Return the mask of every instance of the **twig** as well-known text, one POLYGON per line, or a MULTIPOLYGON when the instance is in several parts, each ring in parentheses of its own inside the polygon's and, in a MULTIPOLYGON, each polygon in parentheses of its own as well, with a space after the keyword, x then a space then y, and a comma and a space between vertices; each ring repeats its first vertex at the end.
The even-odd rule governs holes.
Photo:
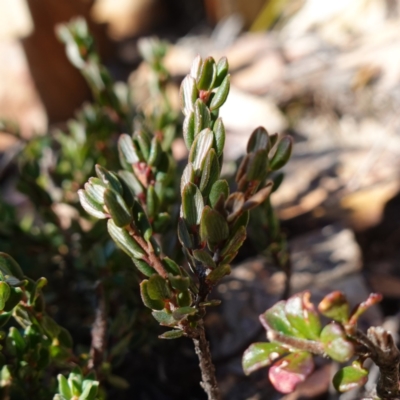
POLYGON ((92 328, 91 333, 92 339, 90 353, 90 359, 88 364, 88 368, 96 370, 101 364, 103 360, 103 357, 106 346, 107 325, 106 310, 106 305, 103 286, 100 282, 97 287, 98 299, 98 305, 96 309, 96 313, 94 322, 92 328))
POLYGON ((215 374, 215 369, 212 360, 208 342, 206 338, 205 333, 204 325, 203 321, 199 321, 197 327, 196 332, 196 336, 192 337, 194 344, 196 353, 199 359, 199 365, 201 370, 202 380, 201 385, 208 397, 208 400, 221 400, 221 396, 219 390, 218 385, 215 374))

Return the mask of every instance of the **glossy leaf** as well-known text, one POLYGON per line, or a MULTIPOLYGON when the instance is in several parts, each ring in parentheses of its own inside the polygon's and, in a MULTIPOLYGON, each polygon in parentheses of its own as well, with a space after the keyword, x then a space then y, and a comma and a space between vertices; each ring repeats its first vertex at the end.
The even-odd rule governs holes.
POLYGON ((198 91, 196 86, 196 82, 194 78, 188 75, 183 79, 180 90, 181 106, 182 112, 183 110, 184 115, 188 115, 190 112, 194 112, 194 104, 198 96, 198 91))
POLYGON ((15 277, 19 280, 23 280, 25 277, 21 268, 17 262, 10 256, 6 253, 0 252, 0 268, 1 278, 5 279, 9 276, 11 276, 15 277))
POLYGON ((263 367, 271 365, 273 361, 288 352, 288 350, 278 344, 265 342, 266 343, 255 343, 250 346, 244 353, 242 360, 243 369, 246 375, 248 375, 253 372, 263 367))
POLYGON ((310 301, 310 292, 303 292, 290 297, 286 302, 285 307, 285 314, 292 327, 293 327, 303 335, 306 339, 316 340, 318 339, 321 331, 321 325, 318 314, 315 309, 313 304, 310 301))
POLYGON ((169 273, 168 278, 170 283, 173 288, 178 290, 180 291, 184 291, 188 289, 190 284, 190 280, 188 277, 184 277, 179 275, 178 276, 170 274, 169 273))
POLYGON ((150 277, 150 278, 147 285, 147 292, 150 298, 154 300, 166 300, 170 298, 171 294, 171 292, 167 281, 159 275, 155 274, 150 277))
POLYGON ((165 332, 157 337, 159 337, 161 339, 176 339, 182 337, 184 333, 182 330, 173 330, 165 332))
POLYGON ((149 281, 147 280, 143 280, 140 284, 140 291, 142 300, 144 305, 149 308, 153 310, 163 310, 165 305, 163 301, 159 299, 153 299, 149 296, 148 291, 148 285, 149 281))
POLYGON ((227 239, 229 235, 229 227, 226 221, 223 216, 216 211, 212 209, 208 206, 205 206, 203 212, 201 216, 200 227, 200 236, 202 241, 205 241, 212 247, 227 239))
POLYGON ((368 377, 368 371, 360 366, 354 362, 352 366, 347 366, 337 371, 332 380, 334 386, 336 390, 340 392, 344 392, 361 387, 367 383, 368 377))
POLYGON ((189 160, 193 165, 195 171, 202 169, 203 164, 206 157, 213 144, 214 137, 212 132, 210 129, 206 128, 199 133, 196 137, 191 148, 189 156, 189 160))
POLYGON ((97 175, 108 188, 112 189, 117 193, 122 194, 122 187, 120 182, 116 174, 107 170, 101 166, 97 164, 95 168, 96 172, 97 175))
POLYGON ((80 202, 84 210, 89 214, 99 219, 103 219, 107 218, 107 214, 105 213, 103 209, 103 205, 98 203, 91 197, 89 195, 86 191, 81 189, 82 190, 78 190, 78 194, 80 202))
POLYGON ((189 151, 193 143, 195 136, 195 116, 194 111, 190 111, 186 116, 183 123, 183 137, 187 148, 189 151))
POLYGON ((210 283, 215 284, 225 276, 230 274, 231 273, 231 269, 230 265, 226 264, 222 264, 217 267, 208 274, 206 279, 210 282, 210 283))
POLYGON ((260 316, 260 320, 263 326, 268 330, 270 329, 274 331, 285 335, 290 336, 301 338, 305 338, 305 336, 303 335, 292 326, 288 319, 286 315, 285 309, 286 303, 285 301, 280 301, 273 306, 260 316))
POLYGON ((0 310, 3 310, 8 299, 9 299, 11 290, 10 291, 10 286, 5 282, 4 281, 0 281, 0 310))
POLYGON ((66 398, 66 399, 70 399, 72 396, 72 394, 66 378, 61 374, 60 373, 57 377, 58 383, 58 390, 62 396, 66 398))
POLYGON ((208 153, 205 160, 203 168, 200 182, 199 187, 204 197, 207 197, 210 192, 213 185, 219 178, 220 167, 219 165, 217 156, 214 149, 211 149, 208 153))
POLYGON ((142 260, 136 258, 132 258, 132 260, 138 270, 146 276, 149 277, 153 275, 156 271, 146 262, 142 260))
POLYGON ((209 196, 210 204, 214 209, 214 207, 221 195, 223 195, 225 200, 226 199, 227 199, 229 195, 229 186, 227 181, 225 180, 218 180, 212 185, 211 190, 209 196))
POLYGON ((132 220, 132 215, 130 211, 124 201, 121 195, 110 189, 107 189, 104 194, 104 201, 107 208, 114 222, 117 227, 123 227, 130 224, 132 220))
POLYGON ((228 74, 224 79, 221 84, 218 88, 216 92, 214 97, 212 99, 210 105, 210 110, 214 110, 220 108, 225 102, 229 93, 230 87, 230 77, 228 74))
POLYGON ((127 230, 123 228, 117 227, 112 219, 109 219, 107 225, 108 231, 111 237, 119 248, 122 250, 132 258, 142 258, 146 253, 133 238, 128 232, 127 230))
POLYGON ((226 57, 223 57, 218 61, 217 66, 217 75, 216 80, 214 86, 218 87, 219 86, 220 86, 222 82, 226 77, 228 73, 229 67, 228 61, 226 57))
POLYGON ((198 133, 204 129, 209 128, 209 126, 211 121, 211 117, 209 109, 207 107, 201 99, 197 99, 194 105, 194 135, 195 137, 198 133))
POLYGON ((269 142, 269 138, 268 133, 265 128, 260 126, 253 131, 249 139, 247 146, 247 153, 255 152, 259 150, 267 150, 268 148, 269 142))
POLYGON ((314 366, 312 355, 306 352, 297 352, 288 355, 275 363, 269 370, 269 378, 275 389, 282 393, 292 393, 298 384, 304 381, 312 373, 314 366))
POLYGON ((323 315, 336 321, 342 323, 346 323, 348 320, 350 311, 349 304, 345 296, 342 292, 336 291, 325 296, 323 300, 318 304, 318 309, 323 315))
POLYGON ((214 83, 217 76, 217 67, 213 58, 208 56, 203 62, 200 69, 197 74, 197 88, 200 90, 208 90, 212 88, 214 83))
POLYGON ((225 128, 221 118, 218 118, 215 122, 213 128, 214 137, 215 141, 215 148, 217 152, 218 158, 222 155, 224 148, 226 136, 225 128))
POLYGON ((189 226, 194 226, 199 224, 202 213, 203 212, 204 204, 202 195, 198 187, 195 184, 189 183, 185 185, 182 194, 182 210, 183 216, 185 220, 189 226))
POLYGON ((163 326, 175 326, 177 321, 176 321, 171 313, 165 310, 161 310, 163 311, 153 311, 152 314, 155 319, 163 326))
POLYGON ((324 327, 320 335, 320 341, 324 347, 324 351, 334 360, 340 362, 346 362, 354 355, 355 351, 354 345, 351 341, 347 339, 346 335, 342 327, 338 323, 332 322, 324 327))
POLYGON ((270 161, 269 166, 270 170, 276 170, 282 168, 288 161, 291 155, 293 143, 293 139, 289 136, 286 136, 280 140, 277 146, 276 152, 275 153, 270 161))
POLYGON ((125 159, 127 163, 132 164, 139 162, 139 158, 134 147, 132 137, 126 134, 121 134, 118 141, 118 144, 120 151, 125 159))
POLYGON ((196 250, 194 251, 193 252, 193 257, 197 260, 199 261, 205 266, 212 269, 216 267, 216 265, 211 255, 205 250, 196 250))
POLYGON ((180 307, 173 311, 173 316, 175 320, 180 321, 183 319, 187 318, 189 315, 193 315, 197 313, 197 309, 193 307, 188 306, 186 307, 180 307))

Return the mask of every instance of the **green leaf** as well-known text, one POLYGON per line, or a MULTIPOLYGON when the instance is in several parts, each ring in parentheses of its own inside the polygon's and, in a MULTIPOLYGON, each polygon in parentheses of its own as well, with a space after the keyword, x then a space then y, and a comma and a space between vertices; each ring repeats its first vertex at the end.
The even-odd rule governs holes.
POLYGON ((192 183, 187 183, 183 189, 182 196, 182 210, 183 216, 185 220, 189 226, 194 226, 199 224, 202 213, 203 212, 204 204, 202 195, 199 189, 196 185, 192 183))
POLYGON ((165 305, 163 301, 161 299, 157 299, 155 300, 150 297, 148 293, 148 285, 149 281, 147 280, 143 280, 140 284, 140 291, 142 300, 144 305, 149 308, 153 310, 163 310, 165 305))
POLYGON ((269 142, 269 138, 268 133, 265 128, 260 126, 254 130, 249 139, 247 147, 247 153, 255 152, 259 150, 268 150, 269 142))
POLYGON ((78 194, 80 202, 84 210, 91 215, 99 219, 103 219, 107 218, 107 214, 104 213, 103 209, 103 205, 96 202, 94 200, 87 192, 81 189, 82 190, 78 190, 78 194))
POLYGON ((132 137, 126 134, 121 134, 118 141, 118 146, 121 153, 125 159, 128 164, 134 164, 140 161, 133 143, 132 137))
POLYGON ((168 274, 168 278, 172 287, 180 291, 186 291, 189 287, 190 283, 190 279, 188 277, 184 277, 180 275, 176 276, 172 275, 173 274, 168 274))
POLYGON ((229 254, 236 254, 239 249, 242 245, 246 238, 246 227, 244 226, 240 226, 236 231, 233 236, 231 236, 223 248, 220 254, 221 257, 224 257, 229 254))
POLYGON ((151 225, 148 219, 146 214, 141 206, 138 201, 135 201, 132 210, 135 225, 138 227, 142 235, 146 241, 149 241, 153 233, 151 225))
POLYGON ((200 55, 197 55, 193 61, 192 64, 190 72, 190 76, 194 78, 195 80, 198 76, 202 65, 202 57, 201 59, 200 55))
POLYGON ((18 357, 22 357, 24 353, 26 348, 26 344, 25 340, 20 333, 15 327, 11 327, 8 334, 7 339, 7 346, 10 351, 14 354, 18 355, 18 357))
POLYGON ((113 189, 116 193, 122 194, 123 190, 120 182, 116 174, 107 170, 101 166, 97 164, 95 167, 96 173, 97 175, 109 189, 113 189))
POLYGON ((345 392, 361 387, 367 383, 368 379, 368 371, 356 363, 351 366, 347 366, 337 371, 332 380, 334 386, 337 391, 341 392, 345 392))
POLYGON ((217 180, 213 185, 210 192, 209 196, 210 204, 213 208, 219 199, 222 194, 226 200, 229 196, 229 192, 230 194, 228 182, 225 180, 217 180))
POLYGON ((197 99, 194 105, 194 137, 202 130, 210 127, 211 119, 210 111, 201 99, 197 99))
POLYGON ((6 282, 0 281, 0 310, 3 310, 8 299, 9 299, 10 295, 10 287, 6 282))
POLYGON ((246 170, 246 177, 247 181, 261 181, 266 177, 268 163, 267 150, 258 150, 250 154, 246 170))
POLYGON ((2 277, 7 278, 7 276, 13 276, 17 278, 19 280, 24 280, 25 277, 22 270, 19 265, 12 257, 5 253, 1 252, 0 253, 0 270, 2 277))
POLYGON ((147 285, 147 292, 150 298, 154 300, 166 300, 170 298, 171 296, 171 292, 167 281, 159 275, 155 274, 150 277, 150 278, 147 285))
POLYGON ((324 298, 318 305, 318 310, 325 316, 343 324, 347 322, 349 318, 350 313, 350 309, 349 304, 344 294, 338 291, 334 291, 326 296, 324 298))
POLYGON ((11 309, 9 312, 4 312, 0 314, 0 327, 2 327, 6 325, 9 321, 12 315, 11 309))
POLYGON ((181 274, 181 270, 178 264, 173 260, 168 257, 164 257, 162 260, 162 264, 163 264, 165 268, 168 273, 174 276, 180 276, 181 274))
POLYGON ((278 344, 274 343, 254 343, 245 351, 242 359, 242 363, 243 369, 246 375, 248 375, 253 372, 263 367, 271 365, 273 361, 288 352, 288 350, 278 344))
POLYGON ((164 212, 159 212, 156 216, 153 222, 153 228, 156 233, 164 233, 169 225, 171 221, 171 217, 168 213, 164 212))
POLYGON ((176 321, 171 313, 165 310, 161 310, 163 311, 153 311, 152 314, 155 319, 163 326, 168 326, 172 327, 176 325, 176 321))
POLYGON ((184 333, 182 330, 173 330, 165 332, 157 337, 159 337, 161 339, 176 339, 182 337, 184 333))
POLYGON ((183 137, 187 148, 189 151, 191 147, 195 137, 195 115, 193 111, 190 111, 186 116, 183 123, 183 137))
POLYGON ((57 338, 60 332, 60 327, 53 319, 46 315, 43 315, 43 316, 40 322, 46 334, 52 339, 53 339, 57 338))
POLYGON ((293 139, 289 136, 284 136, 279 142, 275 153, 270 161, 269 166, 270 170, 276 170, 282 168, 288 161, 291 155, 293 143, 293 139))
POLYGON ((132 258, 132 260, 138 270, 146 276, 149 277, 153 275, 156 272, 149 264, 142 260, 134 258, 132 258))
POLYGON ((302 334, 305 338, 313 340, 318 340, 321 330, 321 325, 318 314, 315 309, 313 304, 310 301, 310 292, 303 292, 290 297, 286 302, 285 309, 286 316, 292 327, 293 327, 302 334))
POLYGON ((223 265, 220 265, 209 273, 207 276, 206 280, 211 283, 214 284, 218 282, 220 280, 225 276, 230 274, 231 273, 231 269, 230 265, 226 264, 221 264, 223 265))
POLYGON ((70 390, 67 379, 61 374, 59 374, 57 375, 58 385, 58 390, 61 395, 67 399, 70 399, 72 396, 71 390, 70 390))
POLYGON ((60 326, 60 331, 58 335, 58 340, 61 346, 65 347, 69 349, 73 347, 73 340, 71 334, 65 328, 61 327, 60 326))
POLYGON ((212 89, 217 75, 217 67, 215 61, 212 57, 207 57, 203 62, 199 71, 196 78, 197 88, 200 90, 208 90, 212 89))
POLYGON ((147 190, 146 201, 147 213, 149 217, 150 218, 154 218, 157 214, 159 209, 160 203, 159 199, 153 185, 149 185, 147 190))
POLYGON ((121 195, 112 190, 106 189, 104 196, 104 201, 107 208, 114 222, 117 227, 123 227, 129 225, 132 221, 132 215, 130 211, 124 201, 121 195))
POLYGON ((183 189, 188 183, 194 183, 195 179, 195 173, 192 164, 189 162, 184 169, 182 173, 181 181, 180 186, 180 191, 182 195, 183 189))
POLYGON ((186 290, 179 293, 178 292, 177 298, 177 302, 180 307, 186 307, 191 305, 193 300, 192 297, 191 292, 188 290, 186 290))
POLYGON ((205 250, 194 250, 193 253, 193 257, 197 260, 201 262, 202 264, 208 268, 214 269, 216 266, 216 264, 211 255, 205 250))
POLYGON ((193 249, 193 235, 190 234, 187 227, 186 223, 184 219, 180 219, 178 222, 178 236, 179 240, 182 245, 183 246, 189 249, 193 249))
POLYGON ((229 67, 228 61, 226 57, 223 57, 218 61, 217 66, 217 75, 216 80, 214 84, 214 87, 216 87, 220 86, 223 81, 226 77, 228 73, 229 67))
POLYGON ((133 173, 126 171, 119 171, 118 173, 120 177, 126 184, 136 196, 137 196, 144 192, 144 188, 140 182, 133 173))
POLYGON ((97 395, 98 391, 99 382, 95 381, 89 381, 84 387, 84 389, 82 393, 79 397, 78 400, 95 400, 97 395))
POLYGON ((215 122, 213 128, 214 137, 215 141, 215 146, 217 153, 218 157, 220 157, 223 153, 226 135, 225 130, 225 128, 221 118, 218 118, 215 122))
POLYGON ((104 193, 106 189, 106 188, 103 182, 98 178, 91 177, 89 180, 84 186, 85 190, 90 198, 97 203, 101 205, 105 204, 104 203, 104 193))
POLYGON ((273 306, 260 316, 260 320, 262 324, 267 330, 271 330, 289 336, 300 338, 306 338, 292 326, 287 318, 285 310, 286 301, 280 301, 273 306))
POLYGON ((140 130, 142 131, 137 131, 134 135, 134 140, 138 143, 142 157, 147 164, 149 159, 150 153, 151 139, 149 135, 146 131, 140 130))
POLYGON ((190 315, 193 315, 197 313, 197 309, 193 307, 188 306, 186 307, 182 307, 178 308, 173 311, 173 318, 177 321, 181 321, 181 320, 186 318, 190 315))
POLYGON ((216 92, 214 97, 212 98, 210 106, 210 110, 212 111, 221 107, 225 102, 229 93, 230 87, 230 75, 227 75, 224 79, 221 84, 218 88, 216 92))
POLYGON ((212 209, 208 206, 205 206, 203 212, 201 216, 200 225, 200 236, 202 241, 207 241, 211 249, 216 245, 227 239, 229 235, 229 228, 228 224, 222 215, 218 212, 212 209))
POLYGON ((189 114, 190 112, 194 112, 194 104, 198 96, 198 91, 196 86, 196 82, 194 78, 188 75, 187 75, 182 82, 180 90, 181 108, 185 116, 189 114))
POLYGON ((117 227, 112 219, 109 219, 107 225, 108 231, 111 237, 118 247, 122 250, 129 256, 132 258, 142 258, 145 254, 145 252, 133 238, 126 229, 117 227))
POLYGON ((161 145, 160 140, 155 135, 151 141, 150 152, 148 159, 148 162, 147 162, 149 166, 157 166, 160 160, 162 152, 163 151, 161 145))
POLYGON ((214 183, 219 179, 220 169, 217 156, 214 149, 210 149, 206 157, 203 168, 200 182, 199 187, 204 197, 207 197, 214 183))
POLYGON ((269 370, 269 378, 275 389, 282 393, 292 393, 298 384, 305 381, 305 380, 312 372, 314 368, 314 362, 311 354, 307 352, 295 352, 297 353, 292 353, 284 357, 275 363, 269 370))
POLYGON ((328 356, 329 356, 334 360, 340 362, 346 362, 354 355, 355 351, 354 345, 351 341, 347 339, 346 335, 342 327, 338 323, 332 322, 324 327, 320 335, 320 342, 324 345, 324 350, 328 356))
POLYGON ((193 165, 195 171, 201 170, 205 159, 207 154, 211 148, 213 144, 214 137, 212 132, 208 127, 199 133, 196 137, 192 145, 191 150, 189 156, 189 160, 193 165))

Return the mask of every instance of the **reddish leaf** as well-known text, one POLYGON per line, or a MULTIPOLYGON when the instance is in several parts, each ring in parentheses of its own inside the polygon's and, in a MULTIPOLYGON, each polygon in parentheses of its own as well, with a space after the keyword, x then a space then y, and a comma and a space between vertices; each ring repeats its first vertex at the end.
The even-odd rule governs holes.
POLYGON ((305 380, 310 375, 314 368, 314 364, 311 353, 305 352, 296 352, 298 353, 293 353, 283 358, 273 365, 269 371, 269 378, 275 389, 282 393, 290 393, 294 391, 297 385, 305 380))

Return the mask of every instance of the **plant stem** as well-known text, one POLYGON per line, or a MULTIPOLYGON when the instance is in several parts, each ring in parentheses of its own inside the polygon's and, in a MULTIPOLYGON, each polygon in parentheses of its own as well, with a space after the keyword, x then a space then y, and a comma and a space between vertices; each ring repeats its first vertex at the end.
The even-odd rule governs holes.
POLYGON ((197 327, 196 332, 196 336, 192 337, 194 344, 196 353, 199 359, 199 365, 201 370, 202 380, 201 385, 208 397, 208 400, 221 400, 221 396, 219 390, 217 380, 215 374, 215 368, 212 362, 211 353, 210 354, 209 344, 206 338, 205 333, 204 325, 203 321, 199 321, 197 327))

